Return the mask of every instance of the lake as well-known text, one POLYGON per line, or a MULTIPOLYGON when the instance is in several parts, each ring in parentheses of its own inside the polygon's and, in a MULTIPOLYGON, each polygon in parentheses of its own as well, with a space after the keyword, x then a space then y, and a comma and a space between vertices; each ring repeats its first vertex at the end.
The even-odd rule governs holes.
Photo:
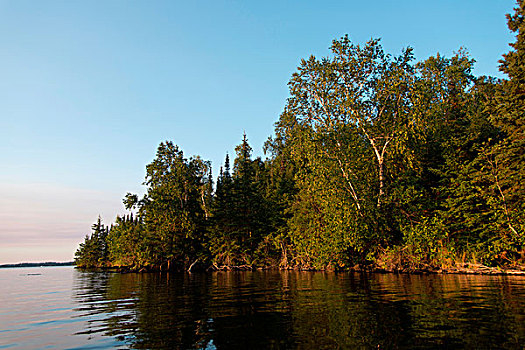
POLYGON ((410 348, 522 349, 525 342, 525 278, 521 276, 427 275, 372 274, 277 271, 194 273, 162 273, 122 274, 102 272, 83 272, 70 267, 0 269, 0 349, 102 349, 106 348, 175 349, 386 349, 410 348))

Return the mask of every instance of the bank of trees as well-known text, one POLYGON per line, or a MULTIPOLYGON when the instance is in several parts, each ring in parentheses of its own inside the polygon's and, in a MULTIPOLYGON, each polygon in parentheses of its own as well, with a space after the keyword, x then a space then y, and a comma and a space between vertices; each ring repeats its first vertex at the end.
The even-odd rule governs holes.
POLYGON ((501 80, 472 75, 474 60, 462 49, 450 58, 437 55, 416 63, 409 47, 396 56, 385 54, 378 39, 357 46, 346 36, 333 42, 330 57, 304 59, 289 83, 290 97, 276 125, 275 134, 265 145, 266 159, 254 158, 246 134, 236 148, 232 168, 228 154, 215 184, 211 175, 211 164, 199 157, 185 158, 182 151, 171 142, 160 143, 155 160, 146 167, 146 195, 142 198, 129 193, 124 200, 126 207, 136 213, 120 217, 108 228, 98 221, 76 253, 78 266, 130 266, 135 268, 182 269, 198 266, 222 268, 278 266, 285 268, 344 268, 358 264, 373 264, 385 267, 438 267, 464 261, 503 265, 525 263, 525 154, 524 150, 525 80, 524 3, 519 1, 514 14, 508 17, 509 29, 517 34, 511 51, 502 58, 500 68, 509 78, 501 80))

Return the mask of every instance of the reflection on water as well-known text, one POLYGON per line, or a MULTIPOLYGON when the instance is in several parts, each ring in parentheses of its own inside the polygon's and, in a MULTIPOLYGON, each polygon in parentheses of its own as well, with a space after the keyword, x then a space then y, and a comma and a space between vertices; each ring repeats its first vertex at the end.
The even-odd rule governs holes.
MULTIPOLYGON (((62 268, 64 281, 55 285, 62 303, 55 301, 55 320, 47 315, 48 321, 58 322, 55 328, 36 324, 46 317, 29 316, 33 313, 47 314, 45 303, 33 303, 37 309, 17 317, 18 326, 0 324, 0 344, 0 348, 38 348, 35 341, 27 341, 25 337, 53 338, 46 342, 60 348, 90 348, 188 349, 197 348, 218 349, 297 348, 301 349, 372 348, 388 349, 405 348, 465 348, 469 349, 492 348, 522 349, 525 342, 525 278, 508 276, 410 275, 294 272, 224 272, 204 274, 120 274, 85 272, 62 268)), ((0 318, 21 313, 23 306, 16 309, 0 306, 0 318)), ((43 269, 42 276, 33 276, 45 280, 50 270, 43 269)), ((41 300, 48 298, 43 290, 39 290, 41 300)), ((26 307, 32 303, 26 300, 26 307)))
POLYGON ((525 282, 524 278, 477 276, 418 276, 381 274, 367 275, 300 272, 224 272, 208 274, 108 274, 78 272, 76 280, 76 298, 79 304, 77 316, 92 318, 84 332, 100 333, 115 337, 133 348, 327 348, 425 348, 438 346, 458 348, 518 348, 525 343, 525 282))

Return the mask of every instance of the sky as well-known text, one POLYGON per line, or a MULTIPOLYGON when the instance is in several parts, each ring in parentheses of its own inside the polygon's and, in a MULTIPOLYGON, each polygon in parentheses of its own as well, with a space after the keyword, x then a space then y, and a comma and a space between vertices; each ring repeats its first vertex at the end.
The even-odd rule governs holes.
POLYGON ((476 59, 474 74, 505 78, 498 70, 498 61, 514 39, 506 25, 505 14, 513 11, 514 0, 452 0, 430 1, 413 0, 335 1, 278 0, 254 1, 159 1, 73 1, 0 0, 0 263, 52 261, 71 261, 77 247, 99 215, 107 225, 125 211, 121 200, 127 192, 142 193, 146 165, 152 161, 160 141, 170 140, 181 147, 186 157, 197 155, 211 161, 216 175, 228 151, 231 156, 245 131, 256 156, 263 156, 262 146, 273 130, 288 96, 288 82, 303 58, 328 56, 331 42, 347 34, 354 43, 361 44, 372 38, 380 38, 385 51, 395 55, 408 46, 413 47, 417 61, 439 53, 449 57, 462 46, 476 59))

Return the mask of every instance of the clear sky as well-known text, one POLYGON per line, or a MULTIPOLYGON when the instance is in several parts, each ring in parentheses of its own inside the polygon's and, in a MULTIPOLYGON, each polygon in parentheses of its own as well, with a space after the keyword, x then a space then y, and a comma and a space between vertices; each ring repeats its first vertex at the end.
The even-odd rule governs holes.
POLYGON ((116 1, 50 1, 0 0, 0 263, 71 260, 76 248, 99 214, 107 224, 124 211, 121 200, 126 192, 143 192, 145 167, 154 157, 157 146, 162 140, 172 140, 184 150, 186 156, 197 155, 212 161, 215 175, 227 152, 231 153, 245 130, 256 155, 262 155, 261 146, 270 135, 288 96, 287 82, 303 57, 328 55, 331 41, 347 33, 356 44, 380 37, 386 52, 397 54, 405 47, 413 46, 417 61, 439 53, 449 56, 463 45, 476 60, 475 74, 503 77, 498 71, 498 61, 514 39, 507 28, 505 16, 515 5, 514 0, 461 0, 289 1, 283 0, 249 1, 116 1))

